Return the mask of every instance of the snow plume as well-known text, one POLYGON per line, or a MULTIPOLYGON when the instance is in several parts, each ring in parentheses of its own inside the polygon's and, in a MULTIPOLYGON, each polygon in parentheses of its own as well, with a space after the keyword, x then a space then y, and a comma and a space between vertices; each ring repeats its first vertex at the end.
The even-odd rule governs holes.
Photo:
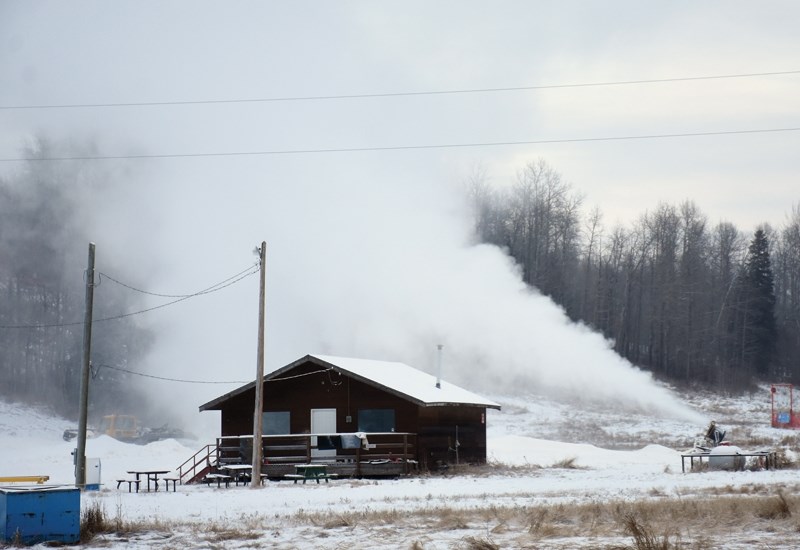
MULTIPOLYGON (((97 270, 109 275, 96 290, 95 305, 109 316, 131 312, 124 299, 125 292, 141 312, 176 299, 143 294, 135 289, 175 296, 191 294, 253 266, 257 259, 251 252, 264 239, 267 243, 267 370, 278 368, 310 352, 403 362, 435 374, 438 344, 443 344, 443 378, 482 394, 544 394, 565 401, 604 403, 608 408, 646 411, 699 422, 698 418, 647 374, 620 358, 600 335, 569 320, 560 307, 523 283, 517 264, 499 248, 475 242, 472 217, 459 179, 408 164, 403 177, 386 170, 399 160, 388 153, 364 166, 347 157, 236 159, 156 162, 129 171, 116 169, 102 193, 85 196, 85 231, 97 244, 97 270)), ((252 275, 218 291, 126 318, 155 336, 138 349, 115 349, 95 343, 94 363, 146 375, 129 377, 153 402, 146 407, 147 418, 177 422, 192 429, 216 429, 213 414, 201 415, 207 427, 197 426, 197 406, 253 379, 256 359, 258 277, 252 275)), ((107 389, 98 378, 91 389, 95 403, 107 389)), ((86 242, 72 242, 77 261, 82 261, 86 242)))
MULTIPOLYGON (((264 239, 267 243, 267 370, 278 368, 310 352, 404 362, 435 374, 438 344, 443 344, 443 378, 477 392, 546 392, 564 399, 589 400, 676 417, 693 418, 693 413, 644 373, 616 355, 601 336, 573 322, 551 300, 526 287, 513 260, 497 247, 474 243, 470 213, 460 187, 419 175, 411 179, 376 170, 375 177, 353 169, 343 157, 306 163, 293 159, 252 161, 231 176, 229 162, 204 161, 204 167, 172 166, 155 185, 161 189, 159 236, 155 256, 136 259, 137 266, 149 265, 149 287, 177 293, 202 288, 257 260, 250 251, 264 239), (279 168, 282 174, 293 174, 291 184, 270 175, 279 168)), ((221 292, 193 299, 152 314, 159 336, 145 370, 150 374, 182 379, 247 381, 255 375, 258 277, 251 277, 221 292)), ((194 407, 237 386, 201 386, 196 394, 181 390, 180 406, 195 411, 194 407)), ((179 383, 162 382, 172 396, 179 383)))

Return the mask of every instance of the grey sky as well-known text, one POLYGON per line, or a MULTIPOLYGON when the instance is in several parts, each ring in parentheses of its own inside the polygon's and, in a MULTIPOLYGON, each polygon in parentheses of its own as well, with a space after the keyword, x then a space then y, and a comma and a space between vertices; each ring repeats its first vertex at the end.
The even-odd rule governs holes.
MULTIPOLYGON (((800 7, 796 2, 291 2, 156 2, 5 2, 0 3, 0 62, 4 83, 0 90, 2 105, 131 102, 353 94, 599 82, 795 70, 800 47, 796 32, 800 7)), ((247 151, 582 138, 791 127, 800 126, 800 75, 756 78, 468 95, 217 106, 90 109, 2 112, 2 157, 18 156, 20 144, 34 132, 97 139, 101 154, 247 151)), ((749 230, 758 222, 780 223, 793 202, 797 202, 798 133, 773 135, 723 136, 630 142, 561 144, 346 156, 349 161, 380 166, 417 164, 439 179, 458 179, 479 163, 496 184, 511 182, 519 168, 535 157, 545 158, 585 195, 587 206, 600 205, 609 223, 629 220, 662 201, 695 200, 714 222, 726 218, 749 230)))
MULTIPOLYGON (((542 157, 585 195, 584 212, 598 205, 608 225, 630 222, 662 201, 694 200, 712 223, 728 219, 747 232, 763 221, 778 226, 800 197, 800 131, 764 134, 474 148, 240 157, 98 161, 97 172, 109 178, 107 190, 93 198, 86 220, 98 241, 98 259, 113 258, 132 280, 149 281, 155 291, 180 292, 200 289, 247 266, 252 247, 267 239, 271 311, 268 366, 277 367, 309 351, 428 363, 439 340, 462 361, 477 365, 512 364, 514 373, 526 370, 513 358, 532 354, 529 327, 566 324, 550 306, 511 303, 521 292, 512 265, 495 251, 470 249, 469 219, 456 188, 479 166, 496 186, 510 185, 523 165, 542 157), (461 302, 458 297, 491 287, 492 302, 461 302), (545 312, 532 321, 529 307, 545 312)), ((800 70, 800 4, 794 1, 550 2, 313 1, 283 2, 31 2, 0 0, 0 106, 239 99, 489 88, 658 79, 800 70)), ((98 155, 204 153, 573 139, 800 127, 800 74, 782 76, 474 94, 179 106, 22 110, 0 109, 0 158, 17 158, 36 135, 82 147, 92 142, 98 155)), ((184 376, 202 364, 212 376, 224 370, 248 379, 255 350, 252 287, 172 308, 149 320, 171 333, 148 367, 184 376)), ((538 370, 531 378, 558 387, 576 387, 577 379, 552 380, 553 372, 538 370)), ((21 163, 1 162, 0 176, 22 169, 21 163)), ((536 350, 538 363, 545 366, 559 355, 536 350)), ((600 352, 576 352, 575 364, 585 364, 600 352)), ((551 336, 563 349, 571 347, 568 336, 551 336)), ((609 373, 625 370, 609 356, 609 373)), ((77 243, 76 252, 82 258, 86 243, 77 243)))

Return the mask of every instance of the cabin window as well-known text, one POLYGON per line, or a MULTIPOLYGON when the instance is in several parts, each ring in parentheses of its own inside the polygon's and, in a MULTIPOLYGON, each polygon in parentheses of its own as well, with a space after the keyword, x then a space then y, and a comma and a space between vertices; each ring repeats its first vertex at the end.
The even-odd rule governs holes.
POLYGON ((358 431, 367 432, 391 432, 395 431, 395 413, 394 409, 360 409, 358 412, 358 431))
POLYGON ((264 412, 262 418, 262 431, 263 435, 279 435, 290 434, 290 411, 270 411, 268 412, 264 412))

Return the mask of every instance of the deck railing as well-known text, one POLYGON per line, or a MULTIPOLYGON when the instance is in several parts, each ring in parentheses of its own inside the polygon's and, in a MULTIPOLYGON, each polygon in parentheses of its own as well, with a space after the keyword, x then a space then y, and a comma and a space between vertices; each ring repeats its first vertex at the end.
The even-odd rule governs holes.
MULTIPOLYGON (((365 464, 373 464, 389 462, 399 465, 405 474, 416 466, 417 435, 413 433, 397 432, 360 432, 358 433, 331 433, 266 435, 262 436, 263 460, 265 466, 276 465, 290 465, 316 462, 343 465, 351 465, 355 475, 360 476, 365 464)), ((248 463, 252 462, 253 435, 227 436, 217 438, 216 452, 213 460, 214 464, 248 463)))
POLYGON ((218 445, 209 444, 205 446, 182 464, 176 469, 178 473, 181 483, 191 482, 202 475, 217 464, 218 449, 218 445))

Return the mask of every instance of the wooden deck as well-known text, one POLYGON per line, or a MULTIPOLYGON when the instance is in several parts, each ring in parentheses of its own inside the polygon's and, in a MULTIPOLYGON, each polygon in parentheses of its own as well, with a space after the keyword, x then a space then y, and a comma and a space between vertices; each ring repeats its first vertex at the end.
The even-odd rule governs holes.
MULTIPOLYGON (((298 434, 275 436, 262 436, 264 464, 261 471, 271 479, 277 479, 293 472, 295 464, 314 463, 325 463, 328 467, 328 471, 340 477, 383 477, 405 475, 417 473, 416 448, 416 434, 391 432, 387 433, 365 433, 355 446, 352 434, 298 434)), ((252 436, 220 437, 217 441, 218 455, 217 462, 221 464, 230 463, 250 463, 252 459, 252 436)))

